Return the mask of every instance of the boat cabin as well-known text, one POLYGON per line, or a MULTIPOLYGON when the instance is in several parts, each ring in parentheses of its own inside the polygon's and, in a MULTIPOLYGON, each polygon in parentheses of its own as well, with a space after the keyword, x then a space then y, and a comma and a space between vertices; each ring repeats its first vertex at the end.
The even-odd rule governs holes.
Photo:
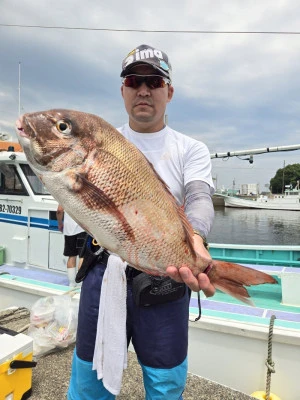
POLYGON ((4 262, 8 264, 25 267, 29 265, 45 269, 51 269, 59 271, 66 271, 66 261, 63 255, 63 234, 58 230, 56 216, 57 203, 34 173, 29 165, 23 152, 19 151, 15 151, 15 145, 9 145, 6 150, 0 150, 0 247, 4 254, 4 262))

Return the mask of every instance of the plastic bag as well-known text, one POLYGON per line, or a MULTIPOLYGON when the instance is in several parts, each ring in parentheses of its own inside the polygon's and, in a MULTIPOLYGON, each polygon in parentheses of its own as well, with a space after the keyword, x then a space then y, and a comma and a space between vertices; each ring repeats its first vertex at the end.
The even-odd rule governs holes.
POLYGON ((75 342, 78 318, 78 308, 79 300, 67 295, 60 295, 58 296, 52 296, 39 299, 32 307, 30 314, 30 325, 28 329, 28 334, 33 340, 33 353, 34 357, 39 357, 58 348, 65 348, 75 342))

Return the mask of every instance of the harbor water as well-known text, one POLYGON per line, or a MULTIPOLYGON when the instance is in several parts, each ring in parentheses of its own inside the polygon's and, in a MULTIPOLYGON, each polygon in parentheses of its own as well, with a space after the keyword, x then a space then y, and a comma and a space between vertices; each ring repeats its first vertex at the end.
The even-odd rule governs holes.
POLYGON ((294 211, 269 210, 257 209, 247 209, 231 208, 220 206, 215 206, 215 217, 213 227, 207 238, 210 243, 238 244, 257 245, 300 245, 300 212, 294 211))

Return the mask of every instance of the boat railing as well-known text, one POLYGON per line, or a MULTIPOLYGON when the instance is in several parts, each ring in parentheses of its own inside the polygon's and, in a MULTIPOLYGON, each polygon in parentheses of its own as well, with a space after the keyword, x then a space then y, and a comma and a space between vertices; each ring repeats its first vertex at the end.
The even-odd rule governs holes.
POLYGON ((270 265, 288 267, 296 267, 300 268, 300 246, 281 246, 259 245, 218 244, 210 243, 210 253, 213 258, 225 261, 247 264, 270 265))

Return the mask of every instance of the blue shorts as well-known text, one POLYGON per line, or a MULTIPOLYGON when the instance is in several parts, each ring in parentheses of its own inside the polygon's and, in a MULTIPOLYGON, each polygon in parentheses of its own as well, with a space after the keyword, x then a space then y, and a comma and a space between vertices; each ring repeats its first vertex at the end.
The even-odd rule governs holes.
MULTIPOLYGON (((178 389, 173 397, 168 394, 163 398, 161 392, 158 396, 146 397, 152 400, 157 399, 179 400, 185 386, 187 370, 188 326, 190 293, 188 289, 182 298, 168 303, 144 307, 139 307, 134 303, 132 293, 132 281, 128 280, 127 285, 127 341, 132 343, 143 370, 145 389, 148 382, 154 388, 156 380, 162 386, 166 386, 173 381, 174 386, 178 389)), ((75 370, 89 365, 91 375, 96 372, 91 370, 97 326, 99 302, 102 281, 106 265, 99 263, 90 271, 82 284, 79 309, 76 351, 73 362, 72 376, 75 372, 79 376, 80 372, 75 370), (76 362, 76 368, 73 367, 76 362)), ((71 375, 69 394, 76 392, 71 375)), ((115 397, 86 397, 86 399, 110 399, 115 397)), ((70 400, 85 399, 80 397, 69 397, 70 400)))

